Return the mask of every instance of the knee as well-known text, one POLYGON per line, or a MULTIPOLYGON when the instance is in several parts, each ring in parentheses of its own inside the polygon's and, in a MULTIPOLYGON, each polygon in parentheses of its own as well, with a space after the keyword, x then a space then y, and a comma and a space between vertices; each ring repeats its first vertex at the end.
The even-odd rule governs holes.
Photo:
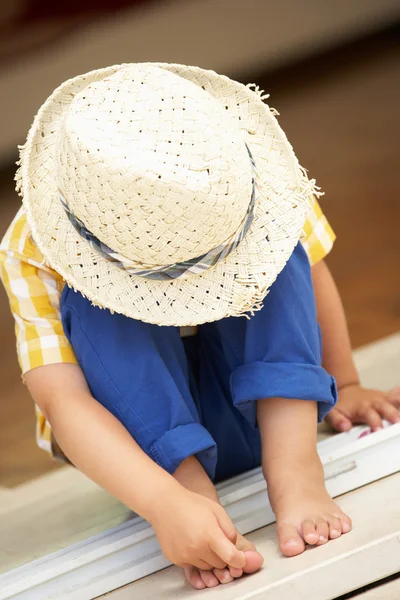
POLYGON ((205 427, 198 423, 188 423, 167 431, 162 435, 149 447, 147 452, 154 461, 171 474, 175 473, 180 466, 191 457, 195 457, 210 478, 214 477, 217 460, 217 449, 215 441, 205 427))

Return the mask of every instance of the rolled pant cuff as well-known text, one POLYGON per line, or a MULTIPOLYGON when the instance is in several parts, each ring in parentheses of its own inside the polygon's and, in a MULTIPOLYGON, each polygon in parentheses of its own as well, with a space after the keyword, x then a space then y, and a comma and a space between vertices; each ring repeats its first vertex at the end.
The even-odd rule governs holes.
POLYGON ((272 363, 256 362, 251 364, 239 367, 231 376, 231 391, 234 404, 243 415, 252 425, 256 427, 256 406, 254 402, 261 399, 275 397, 316 401, 318 405, 318 421, 321 422, 328 412, 333 408, 337 401, 337 391, 335 379, 331 376, 320 366, 298 363, 272 363))
POLYGON ((216 444, 209 432, 203 426, 198 423, 191 423, 179 426, 166 432, 160 439, 153 443, 150 449, 150 455, 156 463, 172 475, 182 462, 190 456, 195 455, 207 473, 210 478, 214 477, 217 460, 217 449, 216 444))

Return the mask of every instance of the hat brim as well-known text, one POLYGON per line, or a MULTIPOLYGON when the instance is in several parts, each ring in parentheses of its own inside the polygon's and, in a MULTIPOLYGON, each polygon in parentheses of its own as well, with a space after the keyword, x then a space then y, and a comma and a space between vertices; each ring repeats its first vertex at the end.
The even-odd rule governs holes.
POLYGON ((300 238, 307 211, 312 185, 305 176, 285 135, 271 110, 261 99, 259 93, 237 82, 208 70, 176 64, 151 64, 166 69, 203 87, 228 109, 237 119, 244 138, 251 151, 257 168, 260 191, 253 222, 245 238, 230 256, 201 274, 182 279, 163 281, 153 280, 130 274, 101 256, 79 235, 71 224, 58 198, 55 154, 59 129, 64 115, 74 97, 90 84, 114 73, 126 65, 119 65, 90 72, 67 81, 57 88, 40 109, 29 132, 27 141, 21 153, 20 180, 21 192, 33 238, 50 266, 64 278, 68 285, 79 291, 94 304, 142 321, 165 326, 197 325, 231 316, 239 316, 261 308, 263 299, 288 260, 300 238))

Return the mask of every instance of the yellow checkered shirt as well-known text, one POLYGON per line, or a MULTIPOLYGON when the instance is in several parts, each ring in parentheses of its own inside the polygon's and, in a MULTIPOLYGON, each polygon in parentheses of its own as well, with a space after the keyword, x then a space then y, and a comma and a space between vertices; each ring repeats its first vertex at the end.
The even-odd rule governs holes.
MULTIPOLYGON (((47 265, 43 256, 33 241, 24 209, 20 208, 0 245, 0 263, 2 280, 9 298, 11 310, 15 320, 18 358, 23 373, 40 366, 56 363, 78 363, 73 350, 65 336, 60 318, 60 296, 65 284, 61 276, 47 265)), ((335 236, 315 197, 311 197, 309 214, 305 224, 302 242, 312 265, 323 259, 332 248, 335 236)), ((39 446, 53 455, 57 449, 52 434, 50 425, 36 405, 37 425, 36 438, 39 446)))

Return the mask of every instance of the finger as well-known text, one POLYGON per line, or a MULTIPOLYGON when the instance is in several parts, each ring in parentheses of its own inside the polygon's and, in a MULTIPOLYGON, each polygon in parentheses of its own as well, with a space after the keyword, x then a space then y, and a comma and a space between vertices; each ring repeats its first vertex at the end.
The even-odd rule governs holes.
POLYGON ((388 396, 389 400, 397 406, 400 407, 400 387, 396 387, 389 391, 388 396))
POLYGON ((304 520, 301 525, 301 529, 303 538, 307 544, 314 545, 318 542, 319 537, 314 523, 312 520, 304 520))
POLYGON ((245 553, 237 549, 233 543, 229 541, 223 532, 219 529, 210 543, 210 549, 217 554, 218 557, 227 565, 237 568, 243 568, 245 564, 245 553))
POLYGON ((215 587, 219 585, 219 582, 217 578, 213 573, 212 571, 204 571, 200 570, 200 576, 207 588, 211 588, 215 587))
POLYGON ((230 542, 236 544, 238 533, 234 525, 226 511, 220 506, 216 515, 219 525, 223 532, 230 542))
MULTIPOLYGON (((217 554, 210 549, 209 548, 206 552, 202 553, 202 560, 206 562, 213 569, 215 568, 220 569, 224 569, 227 565, 227 563, 222 560, 217 554)), ((208 570, 210 569, 205 569, 208 570)))
POLYGON ((396 407, 399 409, 400 409, 400 398, 394 397, 392 396, 388 396, 388 400, 396 407))
MULTIPOLYGON (((212 570, 213 568, 214 567, 205 561, 199 558, 193 558, 192 560, 191 558, 190 566, 196 567, 197 569, 206 570, 212 570)), ((188 563, 176 563, 178 567, 184 568, 190 564, 188 563)))
POLYGON ((328 423, 330 424, 333 429, 339 432, 349 431, 352 427, 352 423, 350 419, 343 414, 339 409, 333 408, 328 414, 325 418, 328 423))
POLYGON ((382 417, 391 423, 395 423, 400 422, 400 411, 388 400, 381 403, 377 410, 382 417))
POLYGON ((380 416, 377 411, 373 408, 368 408, 366 412, 365 412, 363 416, 364 417, 363 419, 368 426, 374 431, 376 431, 382 428, 383 426, 382 420, 380 416))

